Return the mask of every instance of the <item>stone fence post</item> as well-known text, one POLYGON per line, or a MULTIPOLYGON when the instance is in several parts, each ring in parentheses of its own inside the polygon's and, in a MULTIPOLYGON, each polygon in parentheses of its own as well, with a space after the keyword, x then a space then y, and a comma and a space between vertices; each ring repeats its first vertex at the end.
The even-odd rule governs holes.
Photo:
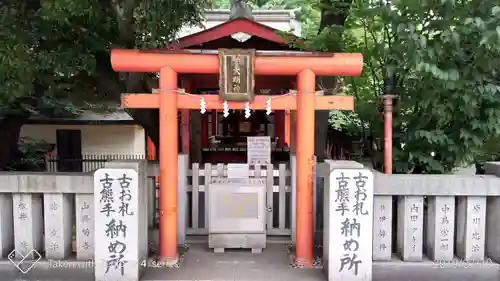
POLYGON ((323 254, 324 268, 328 281, 339 281, 343 280, 356 281, 372 281, 372 273, 373 221, 374 185, 374 176, 371 170, 363 168, 363 165, 352 161, 329 161, 331 171, 329 177, 325 177, 324 195, 323 254))
MULTIPOLYGON (((486 255, 494 261, 500 264, 500 197, 496 196, 488 196, 487 199, 486 222, 486 239, 485 243, 486 251, 486 255)), ((485 168, 486 174, 496 175, 494 176, 500 177, 500 162, 489 162, 485 164, 485 168)))
POLYGON ((94 231, 95 259, 95 280, 106 281, 124 280, 139 281, 144 267, 140 264, 148 258, 148 207, 146 161, 139 162, 107 162, 105 168, 97 170, 94 174, 94 203, 95 227, 94 231))

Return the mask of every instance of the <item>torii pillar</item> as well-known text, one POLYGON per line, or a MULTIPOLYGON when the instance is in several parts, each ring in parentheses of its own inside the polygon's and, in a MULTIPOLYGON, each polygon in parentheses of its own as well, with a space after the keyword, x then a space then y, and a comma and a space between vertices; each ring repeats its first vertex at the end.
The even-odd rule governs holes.
MULTIPOLYGON (((178 73, 219 74, 219 56, 212 54, 202 54, 157 52, 134 50, 111 50, 111 65, 115 71, 128 72, 160 72, 160 94, 127 94, 122 97, 122 106, 128 108, 159 108, 160 140, 160 176, 161 180, 159 198, 160 203, 159 256, 166 260, 174 260, 178 259, 177 244, 177 189, 177 173, 178 125, 177 109, 199 109, 201 97, 206 101, 206 110, 223 109, 223 103, 218 96, 208 95, 184 95, 177 87, 178 73)), ((334 76, 357 76, 362 72, 363 59, 361 54, 313 54, 285 56, 271 56, 259 55, 258 51, 254 63, 254 73, 261 75, 292 75, 297 77, 298 94, 294 95, 273 96, 272 110, 297 110, 296 150, 297 154, 296 239, 296 263, 307 266, 312 265, 313 258, 314 216, 313 204, 314 176, 314 111, 335 109, 354 110, 354 101, 352 96, 317 96, 315 89, 315 75, 334 76)), ((266 109, 268 96, 258 95, 249 103, 251 110, 266 109)), ((244 109, 245 102, 228 102, 229 109, 244 109)))

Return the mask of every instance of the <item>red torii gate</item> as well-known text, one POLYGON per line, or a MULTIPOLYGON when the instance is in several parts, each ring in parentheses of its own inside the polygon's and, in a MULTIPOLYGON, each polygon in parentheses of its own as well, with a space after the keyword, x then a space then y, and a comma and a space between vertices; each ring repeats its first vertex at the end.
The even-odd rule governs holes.
MULTIPOLYGON (((160 144, 160 199, 159 254, 162 259, 174 260, 178 258, 177 245, 178 139, 178 109, 199 109, 202 97, 206 102, 206 109, 223 109, 223 101, 216 96, 206 95, 182 95, 183 91, 178 89, 178 74, 219 74, 219 59, 217 54, 202 54, 132 50, 111 50, 111 63, 114 70, 121 72, 160 72, 159 94, 126 94, 122 96, 122 106, 126 108, 159 108, 160 144)), ((278 110, 297 110, 296 155, 297 159, 296 234, 296 263, 304 265, 311 265, 313 258, 313 226, 314 214, 313 205, 314 128, 315 110, 343 109, 354 110, 354 101, 352 96, 317 96, 315 87, 316 83, 316 75, 331 76, 359 76, 363 66, 363 54, 322 54, 318 56, 311 55, 269 56, 256 52, 254 73, 260 75, 297 75, 297 94, 273 98, 272 108, 278 110)), ((250 103, 250 109, 265 109, 268 96, 257 95, 250 103)), ((243 109, 245 102, 228 102, 229 109, 243 109)))

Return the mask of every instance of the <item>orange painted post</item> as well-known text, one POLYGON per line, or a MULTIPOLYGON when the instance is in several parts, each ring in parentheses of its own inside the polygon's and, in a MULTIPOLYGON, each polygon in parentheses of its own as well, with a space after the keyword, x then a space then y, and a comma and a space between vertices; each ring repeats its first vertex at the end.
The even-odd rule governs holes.
POLYGON ((153 142, 150 137, 147 137, 147 159, 150 160, 156 160, 156 147, 154 143, 153 142))
POLYGON ((177 244, 177 234, 178 222, 177 223, 178 198, 178 123, 177 102, 178 76, 176 72, 170 68, 165 67, 160 70, 160 80, 159 85, 160 89, 159 114, 160 140, 160 175, 159 204, 160 211, 159 232, 159 254, 161 258, 167 261, 176 261, 178 257, 177 244))
MULTIPOLYGON (((156 147, 150 137, 148 137, 147 140, 147 159, 150 160, 157 160, 156 147)), ((155 184, 158 185, 159 181, 159 176, 155 177, 155 184)))
POLYGON ((284 124, 285 130, 285 142, 288 147, 291 147, 291 115, 290 110, 285 110, 285 121, 284 119, 285 126, 284 124))
POLYGON ((392 162, 392 149, 393 144, 392 137, 393 115, 393 100, 395 96, 391 95, 383 95, 382 98, 383 102, 384 118, 384 174, 392 174, 393 167, 392 162))
POLYGON ((308 266, 312 265, 313 259, 313 239, 314 235, 313 222, 314 218, 313 201, 313 190, 314 176, 313 172, 314 166, 314 137, 315 107, 315 73, 309 69, 305 69, 298 74, 298 80, 297 109, 296 154, 297 160, 296 201, 296 263, 302 265, 308 266))

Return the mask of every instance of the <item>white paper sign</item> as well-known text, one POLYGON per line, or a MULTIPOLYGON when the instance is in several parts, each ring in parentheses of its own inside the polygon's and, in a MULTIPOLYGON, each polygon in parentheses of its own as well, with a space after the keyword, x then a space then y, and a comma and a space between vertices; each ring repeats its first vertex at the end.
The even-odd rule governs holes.
POLYGON ((372 280, 373 207, 373 195, 374 179, 373 174, 370 170, 364 169, 334 169, 330 175, 329 204, 329 236, 328 248, 328 270, 329 280, 356 281, 368 281, 372 280))
POLYGON ((95 272, 96 280, 129 280, 135 276, 137 276, 138 268, 137 264, 139 256, 139 239, 138 237, 139 215, 138 173, 132 169, 98 169, 94 175, 94 193, 95 231, 94 235, 95 255, 95 272))
POLYGON ((247 153, 248 161, 247 159, 248 164, 255 165, 265 165, 271 163, 271 140, 269 136, 261 136, 257 137, 247 137, 247 153))
POLYGON ((229 163, 227 166, 227 177, 230 178, 249 178, 249 173, 250 175, 249 169, 249 165, 247 164, 233 164, 229 163))

